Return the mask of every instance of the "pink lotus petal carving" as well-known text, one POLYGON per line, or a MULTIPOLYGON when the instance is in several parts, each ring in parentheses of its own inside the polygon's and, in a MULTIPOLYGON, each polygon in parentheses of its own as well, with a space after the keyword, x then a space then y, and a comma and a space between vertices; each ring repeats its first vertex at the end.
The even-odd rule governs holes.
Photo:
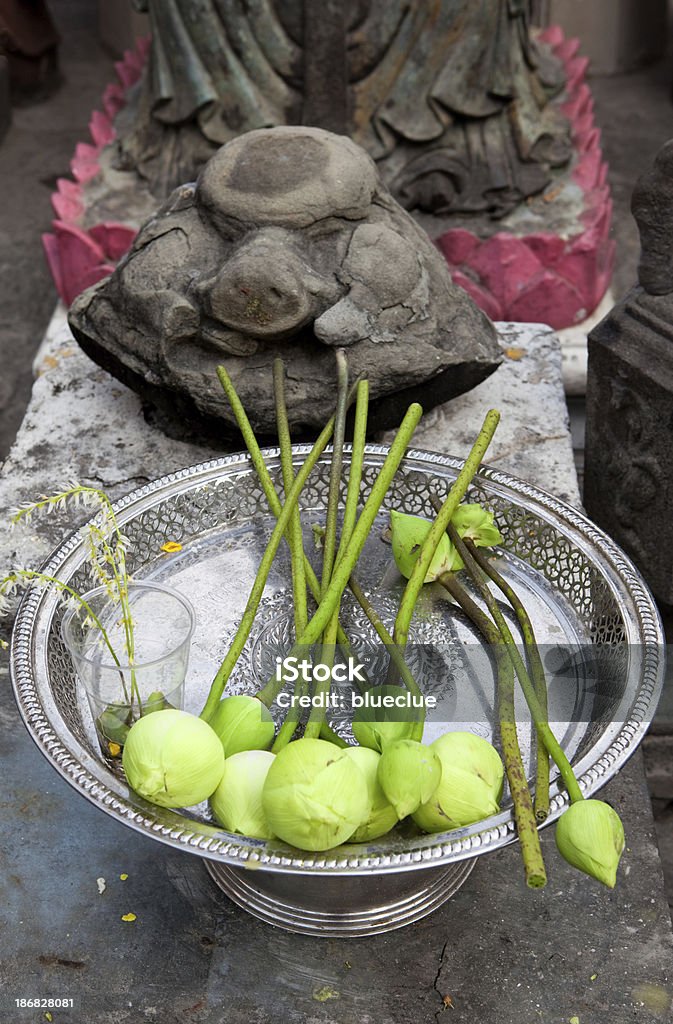
POLYGON ((75 152, 70 164, 73 175, 78 182, 84 183, 94 178, 98 173, 100 169, 99 160, 99 152, 98 148, 87 143, 79 142, 75 148, 75 152))
POLYGON ((59 294, 68 306, 82 290, 111 273, 114 267, 106 262, 103 250, 88 233, 73 225, 56 220, 53 224, 54 231, 53 235, 43 235, 43 243, 48 263, 59 294))
POLYGON ((89 125, 92 143, 82 142, 77 144, 71 165, 74 182, 64 178, 57 180, 57 189, 50 199, 58 219, 53 222, 53 233, 42 235, 44 251, 58 294, 67 305, 83 290, 111 273, 116 262, 128 251, 137 233, 136 229, 127 225, 111 222, 100 223, 86 230, 79 225, 86 209, 82 186, 93 179, 100 171, 100 152, 115 139, 114 117, 126 105, 126 92, 140 77, 149 52, 150 37, 139 39, 135 51, 126 51, 122 60, 115 65, 120 82, 110 83, 105 89, 102 100, 103 111, 93 110, 89 125))
POLYGON ((57 181, 57 191, 52 194, 51 202, 58 219, 68 223, 78 223, 84 212, 81 184, 60 177, 57 181))
POLYGON ((106 258, 115 263, 129 250, 137 234, 137 230, 126 225, 112 222, 103 222, 89 229, 89 235, 101 248, 106 258))
POLYGON ((105 113, 95 110, 92 114, 89 124, 90 133, 95 146, 101 149, 113 141, 116 135, 111 118, 105 113))
POLYGON ((122 87, 117 83, 110 83, 104 91, 102 101, 105 112, 110 119, 114 119, 117 114, 125 105, 125 93, 122 87))

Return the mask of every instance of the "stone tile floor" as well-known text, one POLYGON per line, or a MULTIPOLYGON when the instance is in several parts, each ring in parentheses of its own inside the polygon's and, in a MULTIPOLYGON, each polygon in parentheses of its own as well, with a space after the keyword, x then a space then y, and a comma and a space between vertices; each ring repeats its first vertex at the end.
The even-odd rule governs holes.
MULTIPOLYGON (((66 175, 75 143, 86 138, 88 119, 112 73, 112 57, 101 48, 96 31, 96 5, 89 0, 51 0, 50 7, 62 34, 61 63, 66 82, 48 102, 14 111, 12 126, 0 147, 0 416, 0 459, 5 457, 20 424, 28 400, 32 379, 31 362, 51 315, 57 298, 41 252, 40 234, 48 229, 52 214, 49 197, 57 177, 66 175)), ((623 295, 635 280, 639 246, 636 228, 629 211, 631 190, 638 175, 647 169, 660 146, 673 135, 672 66, 668 60, 634 73, 592 80, 597 122, 603 133, 604 152, 609 164, 615 209, 613 233, 617 243, 617 263, 613 285, 616 299, 623 295)), ((656 733, 647 738, 645 750, 662 857, 667 878, 669 902, 673 907, 673 709, 662 714, 656 733)), ((583 400, 572 399, 570 409, 578 468, 581 477, 583 444, 583 400)), ((669 639, 673 642, 673 612, 665 613, 669 639)))

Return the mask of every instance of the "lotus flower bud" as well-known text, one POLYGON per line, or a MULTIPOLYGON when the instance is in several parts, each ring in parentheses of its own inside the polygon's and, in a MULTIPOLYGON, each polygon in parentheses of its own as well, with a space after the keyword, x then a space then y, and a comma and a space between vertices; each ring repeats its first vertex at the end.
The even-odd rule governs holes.
POLYGON ((129 731, 123 751, 122 762, 130 787, 147 800, 164 807, 181 807, 194 805, 209 797, 219 785, 224 769, 224 754, 218 736, 203 719, 176 709, 165 709, 139 718, 129 731))
MULTIPOLYGON (((423 518, 391 510, 392 549, 396 565, 401 574, 408 579, 412 573, 422 546, 432 526, 431 522, 423 518)), ((462 563, 453 545, 446 534, 443 534, 433 556, 425 578, 424 583, 432 582, 445 572, 450 572, 462 567, 462 563)))
POLYGON ((562 814, 557 823, 555 836, 558 849, 564 859, 574 867, 590 875, 610 888, 614 888, 616 881, 616 872, 625 844, 624 829, 620 818, 616 811, 605 802, 593 799, 577 800, 562 814))
POLYGON ((215 819, 228 831, 259 839, 273 839, 273 834, 266 820, 262 806, 262 791, 269 769, 275 758, 271 752, 259 750, 247 750, 233 755, 225 760, 223 776, 217 788, 210 798, 210 805, 215 819))
POLYGON ((413 734, 415 724, 422 713, 422 709, 405 706, 401 707, 394 703, 390 706, 386 706, 386 699, 391 697, 393 702, 407 695, 408 691, 398 686, 386 685, 369 687, 365 693, 365 704, 361 707, 357 707, 353 716, 352 727, 353 735, 360 745, 374 750, 380 753, 390 743, 410 738, 413 734))
POLYGON ((488 547, 502 543, 502 535, 494 523, 493 513, 487 511, 478 503, 460 505, 454 514, 451 521, 461 538, 471 540, 476 547, 488 547))
POLYGON ((269 770, 262 794, 263 811, 274 834, 286 842, 303 850, 318 851, 329 849, 348 840, 367 818, 370 810, 370 801, 365 778, 346 750, 324 740, 305 738, 292 742, 280 750, 269 770))
POLYGON ((395 809, 400 820, 429 801, 440 783, 442 772, 442 763, 433 749, 413 740, 401 740, 386 746, 382 753, 378 769, 378 780, 385 795, 395 809))
POLYGON ((209 719, 209 724, 219 737, 227 758, 242 751, 255 749, 266 750, 270 748, 274 740, 275 728, 271 714, 258 698, 247 695, 228 696, 221 700, 209 719))
POLYGON ((369 842, 376 839, 390 831, 397 824, 398 818, 395 810, 387 799, 378 781, 377 774, 380 759, 380 755, 375 751, 366 747, 358 746, 349 746, 346 750, 347 754, 357 765, 365 779, 370 805, 369 813, 365 821, 350 837, 349 842, 359 843, 369 842))
POLYGON ((142 707, 142 713, 147 714, 171 707, 164 695, 161 691, 153 691, 144 701, 142 707))
POLYGON ((468 732, 448 732, 429 745, 439 758, 442 768, 440 782, 432 797, 411 815, 418 826, 428 832, 441 832, 468 825, 492 816, 498 812, 504 777, 503 764, 495 748, 487 741, 468 732))

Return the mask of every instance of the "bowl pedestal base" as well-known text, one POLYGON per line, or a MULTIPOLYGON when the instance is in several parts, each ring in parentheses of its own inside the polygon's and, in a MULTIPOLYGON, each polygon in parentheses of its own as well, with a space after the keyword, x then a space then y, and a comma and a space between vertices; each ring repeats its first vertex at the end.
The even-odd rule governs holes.
POLYGON ((466 880, 476 863, 476 857, 433 868, 393 873, 348 875, 348 900, 344 902, 343 877, 337 874, 301 875, 302 883, 299 887, 297 874, 246 868, 236 868, 205 859, 205 867, 214 881, 234 903, 262 921, 291 932, 324 937, 362 937, 394 930, 415 922, 431 913, 452 896, 466 880))

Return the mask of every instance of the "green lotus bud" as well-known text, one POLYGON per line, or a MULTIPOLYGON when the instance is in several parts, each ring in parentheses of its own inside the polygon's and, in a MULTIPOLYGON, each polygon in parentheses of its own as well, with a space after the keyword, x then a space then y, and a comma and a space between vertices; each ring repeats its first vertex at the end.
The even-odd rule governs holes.
POLYGON ((242 751, 255 749, 266 750, 270 748, 274 739, 275 729, 272 717, 269 711, 257 697, 246 695, 228 696, 221 700, 209 719, 209 724, 220 738, 226 758, 242 751))
POLYGON ((224 768, 224 756, 222 745, 214 731, 203 719, 176 709, 165 709, 142 717, 135 722, 128 734, 123 752, 122 762, 130 787, 147 800, 164 807, 182 807, 194 805, 211 796, 221 780, 224 768))
POLYGON ((499 755, 493 746, 482 738, 468 732, 448 732, 429 745, 439 758, 442 768, 440 782, 432 797, 411 815, 418 826, 428 832, 441 832, 468 825, 492 816, 498 812, 504 777, 504 768, 499 755))
POLYGON ((144 701, 142 707, 142 713, 147 714, 161 710, 166 709, 171 707, 164 695, 161 691, 153 691, 144 701))
POLYGON ((487 547, 502 543, 502 535, 494 523, 493 513, 487 511, 478 503, 460 505, 454 514, 451 521, 461 538, 471 540, 476 547, 487 547))
POLYGON ((386 797, 378 781, 377 772, 381 755, 369 748, 360 746, 349 746, 346 750, 347 755, 354 761, 362 773, 366 784, 370 805, 370 809, 367 817, 363 824, 350 837, 349 842, 360 843, 369 842, 376 839, 390 831, 397 824, 398 818, 397 813, 386 797))
POLYGON ((366 819, 370 808, 367 786, 362 773, 346 750, 324 740, 303 738, 292 742, 280 750, 269 770, 262 794, 263 810, 270 828, 282 840, 303 850, 318 851, 329 849, 348 840, 366 819))
POLYGON ((228 831, 259 839, 272 839, 273 834, 266 820, 262 806, 262 791, 268 772, 276 756, 270 752, 259 750, 249 750, 234 754, 225 760, 223 776, 217 788, 210 798, 210 805, 215 819, 228 831))
POLYGON ((568 863, 598 880, 610 888, 614 888, 616 881, 616 872, 625 844, 624 829, 620 818, 616 811, 605 802, 594 799, 577 800, 562 814, 557 823, 555 836, 558 850, 568 863))
POLYGON ((406 698, 408 691, 398 686, 385 684, 368 688, 364 695, 365 704, 355 709, 352 724, 353 735, 360 745, 381 752, 388 744, 412 737, 415 725, 423 710, 399 704, 400 698, 406 698))
MULTIPOLYGON (((391 510, 392 549, 396 565, 401 574, 408 579, 411 575, 422 546, 432 526, 431 522, 423 518, 391 510)), ((462 563, 447 535, 443 534, 433 556, 424 581, 426 583, 434 581, 445 572, 450 572, 462 567, 462 563)))
POLYGON ((442 773, 442 764, 435 751, 419 742, 407 739, 390 744, 383 750, 378 769, 378 780, 385 795, 395 809, 400 820, 415 811, 430 800, 439 785, 442 773))

